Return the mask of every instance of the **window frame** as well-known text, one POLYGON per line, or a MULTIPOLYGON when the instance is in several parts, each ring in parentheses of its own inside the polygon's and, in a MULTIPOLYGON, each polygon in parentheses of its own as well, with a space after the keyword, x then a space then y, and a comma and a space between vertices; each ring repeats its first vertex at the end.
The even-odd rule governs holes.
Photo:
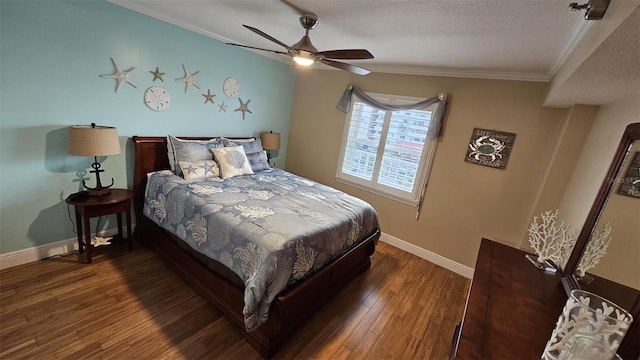
MULTIPOLYGON (((378 182, 386 142, 393 112, 403 110, 385 110, 385 116, 376 154, 372 178, 368 180, 346 173, 342 172, 351 125, 352 114, 355 108, 354 103, 363 101, 354 93, 350 101, 350 107, 346 115, 335 178, 339 182, 385 197, 414 206, 418 206, 422 200, 423 195, 426 188, 437 148, 437 138, 425 137, 425 141, 418 164, 412 192, 401 190, 378 182)), ((396 95, 373 93, 365 93, 382 104, 395 105, 399 103, 405 105, 412 104, 427 100, 424 98, 420 98, 396 95)), ((441 104, 437 102, 422 108, 412 109, 406 111, 431 111, 432 119, 441 104)))

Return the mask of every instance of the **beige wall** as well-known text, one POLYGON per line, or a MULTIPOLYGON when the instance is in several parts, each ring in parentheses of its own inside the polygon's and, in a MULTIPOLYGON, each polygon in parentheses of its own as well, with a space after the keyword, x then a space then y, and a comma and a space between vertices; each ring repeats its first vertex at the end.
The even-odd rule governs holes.
POLYGON ((371 203, 379 212, 383 232, 435 253, 466 266, 474 266, 480 239, 486 237, 519 248, 540 195, 548 160, 552 155, 566 111, 541 107, 547 85, 542 83, 387 74, 372 74, 362 77, 342 71, 327 70, 297 71, 287 154, 287 170, 346 191, 371 203), (366 91, 429 98, 444 90, 449 93, 449 101, 442 136, 439 143, 421 217, 416 221, 416 208, 334 181, 344 123, 345 114, 335 109, 336 102, 350 82, 366 91), (468 143, 474 127, 517 133, 506 171, 463 162, 468 143))
MULTIPOLYGON (((557 209, 575 169, 577 163, 580 158, 583 147, 599 107, 595 106, 575 105, 566 111, 556 137, 555 142, 549 157, 538 189, 539 193, 533 211, 533 216, 539 216, 546 211, 557 209)), ((528 233, 524 233, 524 238, 520 247, 524 250, 529 252, 533 251, 528 240, 528 233)), ((573 231, 578 231, 583 224, 566 223, 572 225, 573 231)), ((558 221, 564 220, 564 214, 560 213, 558 221)))
MULTIPOLYGON (((640 122, 640 93, 615 103, 601 107, 586 140, 579 159, 560 206, 560 210, 569 223, 577 224, 581 229, 610 164, 611 160, 626 126, 631 123, 640 122)), ((598 266, 589 272, 635 288, 640 289, 640 266, 637 261, 640 257, 640 200, 616 194, 612 194, 604 212, 596 228, 601 231, 601 224, 608 222, 612 225, 612 239, 610 247, 598 266)), ((632 155, 640 148, 636 142, 632 155)))
POLYGON ((640 122, 640 93, 612 104, 602 106, 597 114, 587 138, 581 151, 581 155, 578 160, 559 207, 561 213, 568 223, 581 228, 585 220, 610 164, 615 151, 627 125, 636 122, 640 122))

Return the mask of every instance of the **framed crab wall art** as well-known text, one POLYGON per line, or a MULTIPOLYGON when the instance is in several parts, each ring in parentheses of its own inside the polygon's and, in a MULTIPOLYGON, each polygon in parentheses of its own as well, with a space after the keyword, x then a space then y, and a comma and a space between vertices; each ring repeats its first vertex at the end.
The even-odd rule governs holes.
POLYGON ((505 170, 515 138, 516 134, 497 131, 474 128, 467 150, 465 161, 472 163, 505 170))
POLYGON ((640 151, 638 151, 633 158, 626 175, 621 181, 621 185, 618 192, 620 194, 629 196, 637 198, 640 198, 640 151))

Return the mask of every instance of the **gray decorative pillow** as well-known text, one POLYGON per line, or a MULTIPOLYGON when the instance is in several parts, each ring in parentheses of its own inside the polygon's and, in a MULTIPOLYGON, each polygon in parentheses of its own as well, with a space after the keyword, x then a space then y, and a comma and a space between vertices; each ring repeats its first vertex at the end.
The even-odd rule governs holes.
POLYGON ((180 160, 190 162, 206 160, 212 160, 210 149, 224 146, 220 138, 214 138, 207 140, 187 140, 179 139, 173 136, 167 136, 167 152, 171 171, 177 175, 182 176, 182 170, 179 165, 180 160))
POLYGON ((221 174, 222 178, 228 178, 239 175, 250 174, 254 174, 246 155, 243 146, 237 146, 235 147, 229 147, 215 148, 211 149, 214 156, 220 167, 221 174))
POLYGON ((254 172, 264 170, 270 169, 270 166, 268 162, 268 158, 265 150, 255 153, 251 154, 247 154, 248 160, 251 167, 254 172))
POLYGON ((264 150, 260 139, 256 139, 251 141, 243 141, 231 140, 226 138, 222 138, 222 141, 225 147, 239 146, 243 146, 246 155, 254 154, 264 150))

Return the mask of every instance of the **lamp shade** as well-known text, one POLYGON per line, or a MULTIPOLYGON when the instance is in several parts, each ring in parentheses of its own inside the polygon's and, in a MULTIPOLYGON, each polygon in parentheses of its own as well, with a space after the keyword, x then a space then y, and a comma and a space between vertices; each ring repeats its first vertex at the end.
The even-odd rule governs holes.
POLYGON ((116 127, 100 126, 92 125, 74 125, 69 127, 68 136, 68 154, 72 155, 89 156, 105 156, 120 154, 120 145, 116 127))
POLYGON ((264 149, 269 150, 279 150, 280 148, 280 133, 274 132, 263 132, 261 135, 261 142, 264 149))

